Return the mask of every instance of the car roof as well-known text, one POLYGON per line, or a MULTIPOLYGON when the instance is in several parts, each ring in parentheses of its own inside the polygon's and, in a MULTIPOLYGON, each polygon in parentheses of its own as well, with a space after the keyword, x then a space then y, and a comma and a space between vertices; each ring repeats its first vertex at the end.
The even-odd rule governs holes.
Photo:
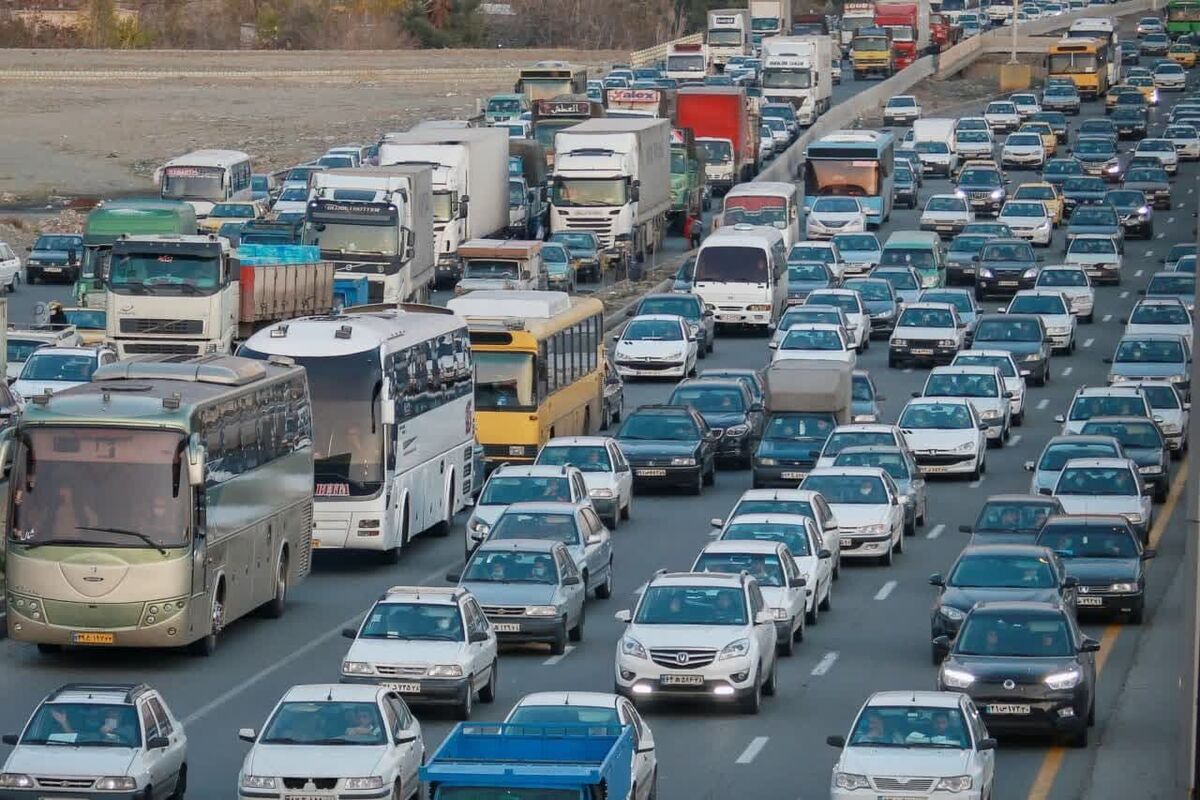
POLYGON ((589 707, 616 708, 620 698, 614 694, 599 692, 573 691, 553 691, 551 692, 537 692, 525 695, 514 704, 514 709, 518 707, 535 705, 589 707))
POLYGON ((1046 519, 1043 527, 1047 527, 1052 525, 1059 526, 1069 525, 1073 526, 1080 525, 1110 525, 1114 524, 1127 525, 1127 520, 1119 514, 1055 514, 1046 519))
MULTIPOLYGON (((718 540, 708 544, 702 549, 701 554, 710 553, 740 553, 769 555, 777 553, 780 547, 784 546, 781 542, 764 540, 718 540)), ((747 521, 740 518, 739 521, 747 521)))
POLYGON ((662 321, 679 323, 682 319, 679 315, 663 314, 643 314, 633 317, 630 321, 630 323, 638 321, 662 321))
POLYGON ((1094 467, 1101 468, 1118 468, 1133 469, 1132 460, 1112 457, 1097 457, 1095 458, 1078 458, 1068 460, 1064 466, 1064 470, 1069 467, 1084 468, 1094 467))
POLYGON ((1066 611, 1059 602, 1025 601, 1006 600, 1004 601, 986 601, 977 603, 971 613, 980 611, 991 612, 1020 611, 1035 614, 1062 616, 1066 611))
POLYGON ((113 705, 132 705, 142 694, 153 691, 150 687, 143 683, 72 683, 64 684, 47 695, 43 702, 50 703, 98 704, 113 705))
POLYGON ((894 434, 898 433, 898 427, 894 425, 885 423, 850 423, 837 426, 832 434, 848 432, 869 432, 890 433, 894 434))
POLYGON ((963 696, 960 692, 920 690, 900 691, 886 691, 876 692, 869 696, 864 705, 868 707, 909 707, 914 706, 944 708, 951 709, 960 708, 963 696))
POLYGON ((460 598, 468 594, 467 590, 460 587, 447 587, 413 586, 398 585, 387 588, 378 602, 393 602, 402 600, 408 603, 413 603, 433 605, 456 605, 460 598))
POLYGON ((1043 448, 1061 444, 1076 444, 1080 443, 1089 444, 1108 444, 1116 441, 1114 437, 1108 435, 1098 434, 1061 434, 1050 437, 1043 448))
POLYGON ((502 464, 493 471, 489 479, 496 476, 507 477, 557 477, 566 476, 572 467, 568 465, 545 465, 527 464, 520 465, 502 464))
POLYGON ((905 454, 909 453, 907 448, 895 445, 859 445, 845 448, 838 452, 837 458, 845 454, 859 454, 863 453, 876 454, 898 453, 905 454))
POLYGON ((1118 343, 1118 345, 1126 341, 1166 341, 1179 342, 1185 340, 1182 335, 1173 333, 1157 332, 1140 332, 1122 335, 1118 343))
POLYGON ((487 551, 531 552, 542 553, 550 553, 559 547, 563 546, 561 542, 536 539, 510 539, 498 540, 486 539, 479 546, 476 552, 487 551))
POLYGON ((1076 392, 1075 397, 1112 396, 1128 397, 1135 396, 1144 396, 1139 387, 1116 385, 1111 386, 1084 386, 1079 388, 1076 392))
POLYGON ((663 584, 681 586, 690 586, 700 584, 720 586, 740 587, 743 583, 743 576, 739 574, 708 572, 695 572, 683 571, 673 572, 664 570, 655 574, 650 580, 648 585, 654 585, 663 584))
POLYGON ((737 503, 747 500, 772 500, 802 502, 811 502, 814 497, 820 494, 814 490, 796 489, 746 489, 738 499, 737 503))
POLYGON ((603 436, 562 436, 550 439, 543 445, 543 449, 552 447, 569 446, 600 446, 616 441, 612 438, 603 436))
POLYGON ((323 683, 321 684, 306 684, 293 686, 285 692, 281 702, 375 702, 380 691, 387 691, 383 686, 372 684, 355 684, 323 683))
POLYGON ((694 295, 676 292, 668 293, 655 293, 644 295, 639 302, 639 305, 648 300, 662 300, 666 299, 691 301, 698 302, 702 302, 698 295, 694 295))
POLYGON ((1002 503, 1027 502, 1031 504, 1046 505, 1059 505, 1058 501, 1050 496, 1019 493, 999 493, 1001 494, 989 495, 984 502, 985 505, 992 502, 1002 503))
POLYGON ((863 466, 831 466, 829 467, 818 467, 809 472, 809 477, 818 476, 851 477, 873 477, 882 478, 887 474, 883 468, 863 466))
POLYGON ((573 514, 589 502, 572 503, 557 501, 528 501, 509 504, 501 516, 511 513, 542 514, 573 514))
POLYGON ((948 365, 934 367, 929 373, 928 377, 945 374, 958 375, 993 375, 1000 370, 996 367, 992 367, 980 365, 948 365))
POLYGON ((1084 427, 1094 423, 1117 424, 1123 424, 1154 425, 1155 423, 1149 418, 1143 416, 1131 415, 1114 415, 1110 416, 1093 416, 1084 422, 1084 427))
POLYGON ((1041 545, 1022 543, 996 543, 992 544, 977 544, 968 546, 959 554, 959 559, 969 555, 1035 555, 1040 556, 1045 555, 1048 548, 1041 545))
POLYGON ((990 358, 1002 358, 1011 360, 1015 360, 1012 353, 1006 350, 986 349, 975 349, 961 350, 956 354, 956 358, 961 355, 969 355, 990 358))

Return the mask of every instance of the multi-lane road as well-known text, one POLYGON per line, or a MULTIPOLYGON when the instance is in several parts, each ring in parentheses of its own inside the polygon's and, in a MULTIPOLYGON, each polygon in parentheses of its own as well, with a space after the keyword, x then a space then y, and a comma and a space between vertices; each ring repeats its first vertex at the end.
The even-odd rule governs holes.
MULTIPOLYGON (((648 709, 660 760, 659 793, 664 800, 742 796, 807 799, 826 796, 836 752, 825 745, 826 734, 844 733, 866 694, 880 689, 933 688, 935 675, 928 658, 929 573, 945 571, 966 541, 957 526, 971 522, 987 494, 1026 490, 1029 476, 1021 468, 1059 428, 1051 417, 1065 409, 1076 386, 1104 383, 1103 357, 1111 354, 1126 313, 1172 243, 1193 241, 1198 166, 1189 162, 1176 177, 1173 209, 1157 213, 1155 240, 1127 244, 1123 286, 1098 289, 1095 325, 1080 326, 1076 354, 1054 358, 1052 383, 1028 391, 1026 420, 1005 449, 990 451, 988 473, 979 483, 935 481, 929 489, 929 519, 891 568, 850 566, 835 587, 833 608, 807 636, 794 657, 780 661, 778 697, 768 698, 758 717, 707 708, 672 707, 648 709)), ((45 657, 29 644, 0 641, 0 732, 17 731, 43 694, 67 681, 145 680, 159 688, 184 720, 189 735, 190 795, 199 799, 232 796, 245 746, 235 737, 238 727, 260 726, 273 704, 294 683, 335 681, 346 644, 339 631, 357 620, 383 589, 392 584, 444 584, 445 573, 462 561, 462 516, 450 539, 418 539, 397 566, 382 566, 342 554, 321 553, 312 576, 294 591, 282 620, 246 619, 229 628, 215 656, 204 659, 182 653, 87 650, 45 657)), ((624 627, 611 614, 632 605, 639 587, 659 568, 686 569, 710 536, 709 518, 724 516, 751 479, 746 470, 722 472, 702 497, 638 496, 633 519, 615 533, 616 591, 610 600, 592 602, 583 640, 558 657, 536 647, 503 653, 498 702, 476 708, 476 719, 498 719, 525 692, 556 689, 612 691, 614 647, 624 627)), ((1161 556, 1150 567, 1148 616, 1144 628, 1089 623, 1088 633, 1103 642, 1096 739, 1103 739, 1145 630, 1154 625, 1165 589, 1180 565, 1185 516, 1176 502, 1182 490, 1184 464, 1173 463, 1174 489, 1152 532, 1161 556)), ((1058 751, 1044 742, 1003 741, 998 756, 996 799, 1087 797, 1095 749, 1058 751)), ((887 369, 885 344, 877 342, 858 362, 873 374, 883 396, 884 420, 893 420, 912 391, 920 389, 926 371, 887 369)), ((702 367, 764 365, 769 353, 764 339, 726 334, 702 367)), ((15 318, 27 317, 32 299, 63 299, 61 287, 24 287, 10 300, 15 318)), ((667 399, 671 384, 638 383, 626 386, 626 408, 667 399)), ((448 716, 418 708, 430 752, 453 724, 448 716)), ((917 212, 897 211, 879 234, 917 228, 917 212)), ((1175 663, 1154 664, 1162 679, 1174 682, 1175 663)), ((950 189, 943 180, 929 180, 921 196, 950 189)), ((1046 257, 1051 264, 1064 248, 1061 230, 1046 257)), ((1169 748, 1175 723, 1164 720, 1160 741, 1169 748)), ((1071 127, 1103 110, 1093 102, 1071 127)), ((837 100, 854 92, 855 83, 839 86, 837 100)), ((1013 172, 1014 184, 1036 176, 1013 172)), ((1161 126, 1167 103, 1152 116, 1161 126)))

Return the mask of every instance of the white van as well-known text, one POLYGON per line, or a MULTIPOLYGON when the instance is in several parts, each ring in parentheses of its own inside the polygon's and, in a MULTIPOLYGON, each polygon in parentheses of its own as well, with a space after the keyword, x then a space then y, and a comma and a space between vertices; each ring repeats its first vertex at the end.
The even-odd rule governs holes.
POLYGON ((781 230, 771 227, 737 224, 721 228, 703 242, 697 254, 693 290, 713 312, 717 324, 753 326, 773 330, 783 309, 787 292, 787 252, 781 230))
POLYGON ((250 157, 244 152, 228 150, 199 150, 171 160, 155 171, 154 180, 159 185, 161 198, 168 200, 182 200, 192 205, 198 218, 207 217, 215 203, 232 200, 251 199, 251 181, 252 169, 250 157))
POLYGON ((912 123, 913 147, 917 153, 924 172, 941 174, 949 178, 957 171, 958 159, 955 146, 955 132, 956 120, 948 118, 925 118, 916 120, 912 123))
POLYGON ((801 239, 797 187, 795 183, 762 181, 737 184, 724 196, 724 211, 720 219, 721 226, 744 224, 773 227, 782 232, 785 251, 801 239))

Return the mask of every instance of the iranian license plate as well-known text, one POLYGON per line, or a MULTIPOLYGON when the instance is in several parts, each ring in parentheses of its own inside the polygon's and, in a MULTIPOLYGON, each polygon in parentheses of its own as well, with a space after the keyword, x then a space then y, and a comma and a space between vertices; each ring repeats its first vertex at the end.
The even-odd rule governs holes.
POLYGON ((636 470, 635 474, 638 476, 647 477, 664 477, 667 473, 665 469, 653 469, 641 468, 636 470))
POLYGON ((941 473, 946 471, 947 467, 940 465, 922 465, 920 468, 923 473, 941 473))
POLYGON ((62 268, 58 267, 44 267, 42 272, 51 273, 58 273, 62 272, 62 268))
POLYGON ((328 796, 314 795, 309 795, 305 794, 301 795, 295 794, 286 794, 283 800, 329 800, 328 796))
POLYGON ((725 322, 738 322, 743 320, 743 316, 738 314, 719 314, 716 321, 725 322))
POLYGON ((990 704, 986 706, 986 713, 997 715, 1027 715, 1031 713, 1031 706, 1023 704, 990 704))
POLYGON ((1007 281, 1003 280, 998 282, 1000 286, 1009 287, 1015 287, 1019 285, 1019 281, 1007 281))
POLYGON ((928 356, 934 353, 933 349, 927 348, 914 348, 910 350, 913 355, 924 355, 928 356))
POLYGON ((384 683, 383 686, 390 690, 402 693, 419 694, 421 690, 421 683, 384 683))
POLYGON ((493 623, 493 629, 498 633, 510 633, 519 632, 521 628, 520 623, 493 623))
POLYGON ((72 642, 76 644, 112 644, 116 641, 113 633, 93 632, 76 632, 72 634, 72 642))
POLYGON ((702 675, 661 675, 660 680, 663 685, 681 685, 690 686, 703 685, 704 681, 702 675))
POLYGON ((1077 598, 1077 605, 1082 606, 1099 606, 1103 605, 1103 598, 1097 597, 1087 597, 1081 596, 1077 598))
POLYGON ((839 543, 841 547, 851 547, 853 544, 853 539, 850 537, 840 537, 839 543))
POLYGON ((780 473, 782 478, 788 480, 802 480, 806 477, 807 473, 804 472, 788 471, 780 473))
POLYGON ((951 225, 936 225, 936 231, 951 231, 955 228, 951 225))

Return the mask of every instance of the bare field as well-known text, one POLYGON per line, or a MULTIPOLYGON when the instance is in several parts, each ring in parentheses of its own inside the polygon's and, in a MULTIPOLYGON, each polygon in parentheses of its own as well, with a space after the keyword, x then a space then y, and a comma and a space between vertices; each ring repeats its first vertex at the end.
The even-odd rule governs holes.
POLYGON ((0 198, 5 202, 65 195, 103 196, 149 189, 152 170, 170 157, 201 147, 226 147, 250 152, 258 169, 280 168, 315 157, 334 144, 375 140, 382 132, 405 129, 423 119, 462 117, 476 112, 476 100, 511 89, 519 66, 543 59, 560 59, 596 67, 627 59, 624 52, 541 50, 345 51, 140 51, 0 50, 0 88, 7 106, 0 120, 0 198))

